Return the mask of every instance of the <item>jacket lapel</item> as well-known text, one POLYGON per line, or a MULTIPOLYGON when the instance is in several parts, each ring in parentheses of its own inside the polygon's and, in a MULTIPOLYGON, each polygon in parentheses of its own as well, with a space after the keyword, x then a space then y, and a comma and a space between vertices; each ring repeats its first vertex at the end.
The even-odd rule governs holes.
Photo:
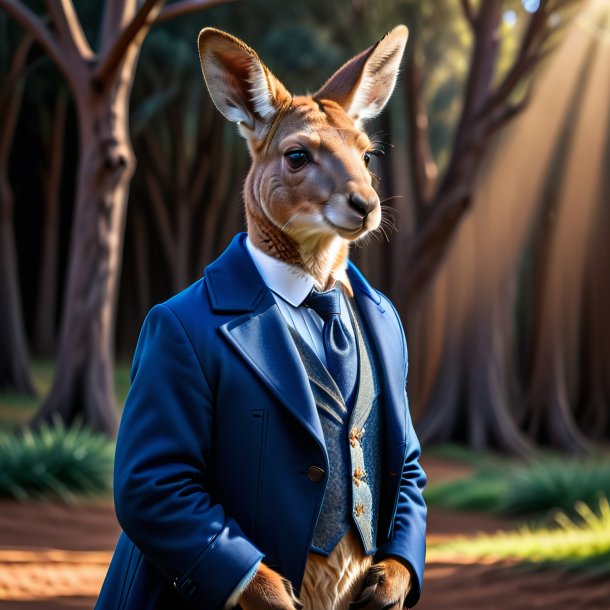
POLYGON ((221 333, 275 396, 314 437, 321 447, 325 447, 323 434, 306 372, 289 331, 270 291, 265 285, 247 251, 245 245, 246 233, 236 236, 225 252, 205 270, 205 277, 213 309, 218 313, 244 314, 232 317, 219 327, 221 333))
POLYGON ((267 310, 251 315, 243 316, 221 326, 221 331, 274 394, 318 441, 321 446, 325 446, 324 439, 307 375, 286 324, 275 302, 267 310))

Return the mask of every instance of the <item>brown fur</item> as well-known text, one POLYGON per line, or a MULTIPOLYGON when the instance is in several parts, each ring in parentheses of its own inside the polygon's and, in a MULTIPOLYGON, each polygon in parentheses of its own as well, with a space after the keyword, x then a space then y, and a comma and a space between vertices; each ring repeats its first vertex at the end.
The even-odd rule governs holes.
POLYGON ((349 606, 353 610, 381 610, 385 609, 402 610, 411 587, 411 577, 409 572, 403 564, 392 558, 383 560, 371 567, 364 581, 360 596, 349 606))
POLYGON ((291 584, 276 572, 261 563, 256 575, 241 595, 239 602, 242 610, 293 610, 299 606, 299 602, 294 595, 291 584))
MULTIPOLYGON (((380 112, 392 92, 407 36, 406 27, 398 26, 376 44, 345 64, 314 95, 292 96, 264 65, 252 49, 231 35, 212 28, 205 28, 198 37, 202 70, 212 98, 220 111, 230 120, 236 122, 248 145, 252 161, 243 192, 249 235, 255 246, 274 257, 301 268, 313 276, 319 289, 327 289, 339 280, 351 295, 346 269, 350 243, 377 229, 381 220, 380 202, 365 162, 365 154, 372 149, 371 141, 361 127, 362 122, 380 112), (287 154, 296 150, 307 152, 307 163, 300 167, 290 167, 287 154)), ((397 561, 390 558, 370 568, 372 560, 364 554, 359 538, 352 529, 339 543, 328 557, 310 553, 300 594, 307 610, 346 610, 357 597, 365 608, 380 608, 395 600, 404 600, 409 586, 409 572, 397 561)), ((290 584, 262 563, 256 574, 241 594, 239 601, 244 610, 288 610, 300 607, 290 584)))
POLYGON ((358 535, 354 530, 350 530, 327 557, 314 553, 310 553, 307 564, 300 594, 300 599, 306 610, 324 609, 341 610, 348 610, 350 603, 358 597, 369 569, 372 563, 372 558, 364 554, 358 535))

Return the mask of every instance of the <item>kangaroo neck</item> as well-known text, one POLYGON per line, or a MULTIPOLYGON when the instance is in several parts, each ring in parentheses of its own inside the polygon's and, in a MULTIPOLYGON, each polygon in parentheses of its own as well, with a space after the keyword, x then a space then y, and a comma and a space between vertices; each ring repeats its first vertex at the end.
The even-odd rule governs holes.
POLYGON ((307 243, 301 244, 285 233, 265 215, 259 207, 246 206, 247 226, 249 236, 253 244, 259 249, 268 255, 284 262, 301 268, 315 279, 316 289, 323 290, 332 287, 337 280, 348 286, 348 293, 351 292, 345 273, 349 248, 348 243, 337 236, 330 236, 324 235, 317 238, 310 238, 307 243))

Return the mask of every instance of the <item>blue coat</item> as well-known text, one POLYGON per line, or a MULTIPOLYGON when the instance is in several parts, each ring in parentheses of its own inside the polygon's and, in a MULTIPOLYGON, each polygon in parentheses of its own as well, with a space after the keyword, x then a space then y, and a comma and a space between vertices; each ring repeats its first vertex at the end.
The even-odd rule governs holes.
MULTIPOLYGON (((100 610, 194 609, 211 610, 221 608, 237 585, 260 558, 291 581, 299 592, 329 470, 323 435, 307 376, 277 305, 245 249, 245 234, 239 234, 217 260, 208 266, 202 279, 150 312, 143 325, 133 362, 131 389, 124 409, 117 443, 114 485, 116 514, 123 529, 96 607, 100 610), (324 469, 323 478, 307 476, 311 465, 324 469)), ((401 323, 390 301, 370 286, 352 264, 348 271, 358 306, 383 369, 382 384, 385 414, 382 486, 376 559, 395 555, 412 565, 415 576, 409 602, 412 606, 420 595, 425 551, 425 505, 421 495, 426 478, 418 463, 420 447, 413 429, 406 399, 407 352, 401 323)))

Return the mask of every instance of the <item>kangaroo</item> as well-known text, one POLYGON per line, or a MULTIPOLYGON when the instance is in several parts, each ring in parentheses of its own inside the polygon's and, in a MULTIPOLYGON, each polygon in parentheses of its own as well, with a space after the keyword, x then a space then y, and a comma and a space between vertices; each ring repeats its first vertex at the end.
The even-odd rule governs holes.
MULTIPOLYGON (((202 70, 211 98, 220 112, 230 121, 236 123, 247 144, 251 157, 251 166, 243 189, 248 235, 258 249, 313 277, 317 288, 323 291, 339 282, 348 297, 354 294, 346 273, 350 244, 378 228, 382 219, 380 202, 368 166, 372 156, 381 152, 363 130, 364 123, 381 112, 393 91, 408 35, 407 27, 400 25, 375 44, 346 63, 314 95, 292 95, 245 43, 229 34, 213 28, 202 29, 198 42, 202 70)), ((262 562, 255 574, 230 600, 227 607, 238 604, 245 610, 305 608, 309 610, 342 610, 348 608, 402 608, 410 588, 411 575, 404 563, 394 558, 386 558, 376 564, 364 551, 357 537, 351 529, 329 556, 310 553, 298 599, 289 581, 262 562)))

